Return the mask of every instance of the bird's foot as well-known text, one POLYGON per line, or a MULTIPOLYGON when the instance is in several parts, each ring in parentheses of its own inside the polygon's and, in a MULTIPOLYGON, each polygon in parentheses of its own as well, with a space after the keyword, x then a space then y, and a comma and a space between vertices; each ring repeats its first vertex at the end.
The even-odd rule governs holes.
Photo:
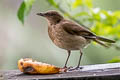
POLYGON ((74 67, 70 66, 70 67, 65 66, 64 68, 63 66, 63 69, 67 69, 68 70, 74 67))
POLYGON ((68 69, 68 71, 71 71, 83 69, 83 67, 76 66, 78 67, 68 69))

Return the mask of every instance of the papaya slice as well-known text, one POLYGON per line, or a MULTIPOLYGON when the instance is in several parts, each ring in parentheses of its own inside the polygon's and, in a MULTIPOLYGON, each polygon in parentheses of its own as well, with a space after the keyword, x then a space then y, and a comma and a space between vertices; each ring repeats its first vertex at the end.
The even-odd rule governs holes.
POLYGON ((53 74, 57 73, 66 72, 66 69, 60 68, 50 64, 40 62, 33 60, 29 58, 24 58, 26 59, 20 59, 18 62, 18 67, 21 72, 29 74, 53 74))

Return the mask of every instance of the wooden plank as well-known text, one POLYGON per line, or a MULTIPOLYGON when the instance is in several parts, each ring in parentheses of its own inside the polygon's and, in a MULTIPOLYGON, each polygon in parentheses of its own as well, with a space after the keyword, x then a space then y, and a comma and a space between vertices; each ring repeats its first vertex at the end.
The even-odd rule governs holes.
POLYGON ((2 71, 0 72, 4 74, 3 77, 4 75, 4 80, 6 79, 7 80, 30 80, 28 79, 33 80, 120 80, 120 63, 112 63, 108 64, 103 64, 93 65, 81 66, 84 68, 79 70, 74 71, 70 71, 65 73, 58 74, 46 75, 30 75, 24 74, 18 70, 12 70, 2 71))

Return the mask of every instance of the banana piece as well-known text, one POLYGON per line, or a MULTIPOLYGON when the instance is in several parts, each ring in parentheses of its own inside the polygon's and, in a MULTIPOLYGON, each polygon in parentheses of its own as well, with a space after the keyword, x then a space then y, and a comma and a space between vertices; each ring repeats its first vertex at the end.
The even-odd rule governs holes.
POLYGON ((66 72, 66 69, 60 68, 53 65, 48 64, 40 62, 34 61, 32 59, 28 58, 24 59, 20 59, 18 62, 18 67, 20 71, 28 74, 53 74, 62 72, 66 72))

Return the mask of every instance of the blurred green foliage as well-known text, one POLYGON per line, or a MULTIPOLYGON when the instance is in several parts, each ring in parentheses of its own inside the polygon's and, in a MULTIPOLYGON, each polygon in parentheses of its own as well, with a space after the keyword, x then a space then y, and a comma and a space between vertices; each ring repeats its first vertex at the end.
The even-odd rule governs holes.
MULTIPOLYGON (((50 6, 52 6, 56 8, 61 12, 67 17, 73 20, 74 21, 75 21, 81 25, 83 25, 85 27, 87 26, 88 27, 95 33, 98 35, 105 36, 106 36, 112 39, 116 40, 116 44, 110 46, 112 46, 116 48, 116 49, 120 49, 120 39, 119 41, 120 37, 120 11, 113 11, 115 12, 103 10, 99 8, 94 8, 92 1, 93 0, 46 0, 50 6), (65 9, 64 6, 61 5, 64 3, 66 7, 65 9)), ((24 23, 24 17, 28 15, 35 0, 24 0, 20 7, 18 11, 18 17, 21 22, 24 23)))
POLYGON ((109 61, 107 62, 109 63, 113 63, 120 62, 120 56, 118 57, 116 57, 109 61))
POLYGON ((75 0, 72 4, 73 9, 74 8, 78 8, 76 7, 81 6, 83 5, 84 7, 84 5, 90 7, 90 8, 93 7, 92 2, 92 0, 75 0))

